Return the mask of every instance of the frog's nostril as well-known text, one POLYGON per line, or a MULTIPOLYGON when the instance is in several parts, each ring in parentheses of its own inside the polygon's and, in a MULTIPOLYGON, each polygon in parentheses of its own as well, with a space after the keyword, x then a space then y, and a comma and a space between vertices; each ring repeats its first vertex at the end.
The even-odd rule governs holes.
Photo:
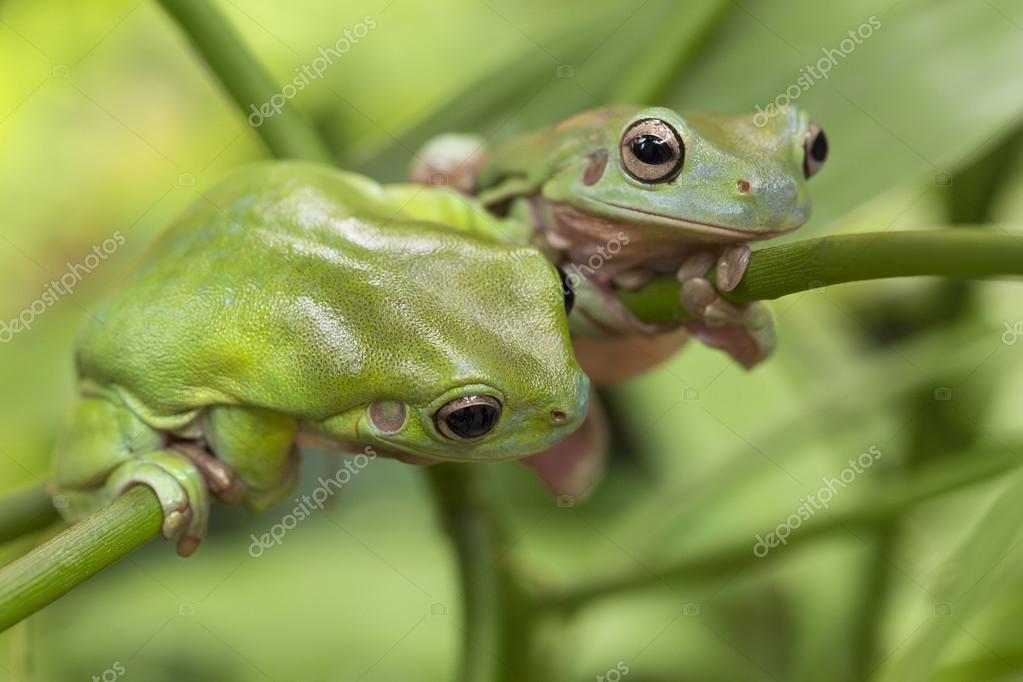
POLYGON ((737 182, 737 187, 739 192, 744 194, 750 192, 752 186, 749 180, 743 179, 739 179, 737 182))
POLYGON ((550 417, 553 422, 557 424, 565 423, 568 419, 567 413, 561 410, 552 410, 550 413, 550 417))

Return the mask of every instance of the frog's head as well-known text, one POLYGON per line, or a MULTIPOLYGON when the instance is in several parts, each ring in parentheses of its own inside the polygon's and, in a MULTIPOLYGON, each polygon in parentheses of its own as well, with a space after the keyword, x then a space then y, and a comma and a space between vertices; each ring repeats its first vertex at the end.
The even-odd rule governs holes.
POLYGON ((398 332, 402 348, 393 356, 408 379, 400 382, 409 389, 371 402, 360 411, 356 428, 361 439, 387 451, 431 459, 470 461, 520 458, 541 451, 565 438, 582 424, 588 409, 589 380, 575 360, 566 319, 573 298, 558 270, 536 249, 517 246, 485 245, 462 239, 450 248, 436 248, 428 258, 411 263, 408 281, 396 286, 410 288, 394 293, 406 307, 403 317, 411 322, 416 333, 398 332))
POLYGON ((638 109, 611 109, 588 113, 548 131, 549 152, 560 159, 549 164, 549 176, 542 189, 545 198, 597 217, 680 233, 687 239, 723 242, 764 238, 796 229, 808 219, 811 207, 805 184, 822 167, 827 155, 826 135, 801 110, 783 109, 774 118, 761 114, 728 115, 697 113, 680 114, 668 108, 638 109))

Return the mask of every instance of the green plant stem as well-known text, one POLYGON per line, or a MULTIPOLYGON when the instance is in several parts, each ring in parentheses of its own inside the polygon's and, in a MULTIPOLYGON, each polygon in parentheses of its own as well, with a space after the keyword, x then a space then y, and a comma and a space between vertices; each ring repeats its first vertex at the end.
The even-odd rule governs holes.
POLYGON ((426 469, 445 529, 455 550, 463 589, 462 606, 463 616, 462 629, 465 634, 459 680, 466 682, 491 682, 499 678, 499 647, 501 639, 502 589, 503 584, 496 558, 498 542, 496 528, 486 501, 485 482, 476 464, 438 464, 426 469))
MULTIPOLYGON (((957 228, 949 229, 838 235, 804 240, 758 250, 752 254, 747 272, 738 287, 724 297, 738 303, 772 299, 812 289, 848 282, 897 277, 926 276, 965 279, 993 278, 1023 275, 1023 235, 957 228)), ((636 291, 619 290, 616 295, 637 318, 650 323, 676 322, 688 318, 678 301, 679 284, 673 276, 660 277, 636 291)))
POLYGON ((52 602, 86 580, 159 534, 163 519, 162 509, 153 491, 143 485, 131 489, 108 506, 62 532, 24 556, 0 569, 0 632, 52 602))
POLYGON ((1023 465, 1014 448, 1008 451, 986 452, 971 454, 971 458, 934 466, 928 471, 885 485, 861 498, 857 504, 846 509, 825 510, 791 533, 786 546, 775 547, 762 558, 753 553, 754 535, 744 536, 721 547, 700 551, 675 562, 641 572, 617 575, 606 579, 559 589, 546 587, 538 601, 546 608, 570 610, 592 600, 632 590, 668 584, 682 580, 698 580, 731 574, 758 563, 766 565, 785 556, 796 546, 803 546, 810 540, 841 530, 882 527, 899 515, 924 502, 993 478, 1023 465))
POLYGON ((176 20, 202 57, 238 106, 246 120, 262 121, 254 127, 274 157, 330 162, 332 155, 319 134, 306 120, 290 101, 285 102, 281 111, 268 117, 254 114, 252 107, 258 110, 281 90, 251 53, 234 29, 210 0, 159 0, 165 11, 176 20))
POLYGON ((0 544, 4 543, 36 530, 41 529, 54 522, 59 518, 54 508, 50 497, 41 485, 14 493, 0 499, 0 544))

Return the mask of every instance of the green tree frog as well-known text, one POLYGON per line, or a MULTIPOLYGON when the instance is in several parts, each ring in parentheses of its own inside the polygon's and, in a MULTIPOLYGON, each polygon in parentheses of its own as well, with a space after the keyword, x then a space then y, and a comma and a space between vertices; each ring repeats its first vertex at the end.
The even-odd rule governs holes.
POLYGON ((364 177, 312 164, 279 162, 252 166, 216 187, 157 239, 137 266, 85 321, 76 345, 81 394, 56 449, 56 480, 66 517, 75 521, 135 484, 153 488, 165 514, 162 532, 187 557, 205 536, 210 496, 259 510, 288 495, 295 485, 299 441, 363 447, 411 460, 471 462, 518 458, 547 449, 577 430, 587 414, 589 385, 573 355, 567 324, 565 291, 555 267, 535 247, 495 242, 484 235, 505 235, 509 229, 456 191, 380 185, 364 177))
POLYGON ((737 307, 719 295, 738 286, 749 262, 750 242, 790 232, 805 223, 811 211, 805 182, 820 170, 828 154, 827 138, 802 110, 783 109, 774 117, 675 112, 669 108, 605 108, 584 113, 553 127, 518 137, 490 152, 478 138, 448 134, 428 144, 413 164, 412 179, 419 183, 445 184, 477 194, 483 204, 498 215, 510 212, 533 227, 533 240, 579 284, 597 288, 597 293, 579 291, 580 318, 591 322, 589 331, 613 336, 664 331, 638 322, 611 295, 613 287, 637 288, 657 273, 674 272, 680 281, 680 302, 691 318, 686 327, 705 343, 723 349, 748 368, 763 359, 774 346, 773 320, 761 302, 737 307))

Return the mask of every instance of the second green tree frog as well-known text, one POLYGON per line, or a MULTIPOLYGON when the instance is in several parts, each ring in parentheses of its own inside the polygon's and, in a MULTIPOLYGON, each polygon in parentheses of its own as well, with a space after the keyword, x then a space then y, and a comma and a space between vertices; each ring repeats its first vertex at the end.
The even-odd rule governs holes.
POLYGON ((502 233, 497 220, 454 191, 379 185, 366 178, 311 164, 278 162, 253 166, 216 187, 159 238, 138 265, 85 322, 76 347, 81 396, 56 450, 56 480, 65 516, 75 521, 135 484, 151 486, 164 507, 163 535, 177 540, 179 554, 190 555, 205 534, 210 494, 260 510, 289 494, 296 481, 297 441, 364 447, 416 461, 487 461, 523 457, 548 449, 577 430, 587 414, 589 383, 573 356, 566 318, 567 299, 557 270, 542 253, 529 246, 497 243, 479 235, 502 233))
POLYGON ((581 114, 553 127, 519 137, 491 151, 473 136, 443 136, 426 146, 413 167, 413 179, 422 183, 444 183, 477 194, 482 203, 496 213, 511 213, 534 227, 533 241, 574 278, 598 289, 597 297, 580 296, 580 311, 594 330, 614 335, 657 331, 635 320, 611 294, 613 287, 637 288, 657 273, 675 272, 681 284, 681 303, 692 319, 686 324, 692 333, 708 344, 725 350, 748 368, 767 356, 774 344, 773 320, 764 304, 733 305, 719 295, 737 287, 748 265, 751 242, 790 232, 808 220, 811 206, 805 182, 820 170, 828 155, 827 138, 802 110, 784 109, 776 116, 681 113, 662 107, 644 108, 627 107, 602 109, 581 114))

